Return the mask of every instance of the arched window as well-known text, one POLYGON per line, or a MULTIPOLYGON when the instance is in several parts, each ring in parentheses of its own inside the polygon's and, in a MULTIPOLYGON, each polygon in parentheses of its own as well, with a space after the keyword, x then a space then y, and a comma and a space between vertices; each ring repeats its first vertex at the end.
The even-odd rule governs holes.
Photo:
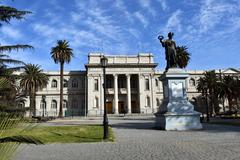
POLYGON ((99 107, 99 98, 97 97, 95 97, 94 103, 94 107, 97 108, 99 107))
POLYGON ((78 81, 75 79, 73 79, 72 82, 72 87, 74 88, 78 88, 78 81))
POLYGON ((52 88, 57 88, 57 80, 53 79, 55 80, 52 80, 51 85, 52 88))
POLYGON ((25 107, 25 103, 22 101, 18 103, 18 108, 24 108, 25 107))
POLYGON ((68 108, 68 104, 67 100, 63 100, 63 108, 68 108))
POLYGON ((40 103, 40 109, 44 109, 42 108, 46 109, 46 102, 42 100, 40 103))
POLYGON ((196 84, 195 85, 195 81, 192 77, 189 81, 190 86, 195 86, 196 84))
POLYGON ((156 105, 159 106, 160 106, 160 101, 157 97, 156 101, 156 105))
POLYGON ((149 107, 150 107, 150 97, 148 95, 146 98, 146 106, 149 107))
POLYGON ((64 88, 68 87, 68 82, 65 78, 63 82, 63 87, 66 87, 64 88))
POLYGON ((57 101, 56 100, 52 100, 51 105, 52 110, 53 109, 57 109, 57 101))

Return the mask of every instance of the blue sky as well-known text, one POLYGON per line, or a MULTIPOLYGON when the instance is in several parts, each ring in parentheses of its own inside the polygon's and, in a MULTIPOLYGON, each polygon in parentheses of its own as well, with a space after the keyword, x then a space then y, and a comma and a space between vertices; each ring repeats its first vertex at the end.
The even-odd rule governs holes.
POLYGON ((36 49, 22 52, 12 52, 11 56, 17 59, 33 63, 40 64, 44 70, 58 70, 59 66, 53 62, 50 56, 51 47, 55 46, 57 40, 64 39, 69 41, 75 55, 70 64, 65 65, 66 70, 83 70, 85 62, 87 64, 87 56, 89 52, 102 52, 108 54, 132 55, 141 52, 150 52, 154 54, 155 62, 159 63, 158 69, 165 69, 165 61, 164 50, 160 45, 157 37, 160 33, 166 37, 169 31, 175 32, 174 39, 178 45, 187 45, 191 54, 191 60, 188 69, 214 69, 233 67, 239 68, 240 52, 240 0, 13 0, 1 0, 0 4, 9 5, 24 10, 31 10, 33 14, 26 16, 25 20, 17 21, 11 21, 11 24, 4 24, 0 29, 0 41, 1 45, 23 43, 33 45, 36 49))

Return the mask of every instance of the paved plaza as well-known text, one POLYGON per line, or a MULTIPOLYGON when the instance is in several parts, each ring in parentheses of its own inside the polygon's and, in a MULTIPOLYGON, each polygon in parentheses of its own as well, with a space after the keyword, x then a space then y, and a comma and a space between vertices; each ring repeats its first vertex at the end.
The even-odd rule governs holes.
MULTIPOLYGON (((68 144, 59 144, 41 145, 37 146, 33 145, 24 145, 14 158, 14 160, 96 160, 150 160, 240 160, 240 127, 204 124, 204 130, 196 131, 162 131, 154 129, 154 120, 150 118, 148 119, 137 119, 133 120, 129 119, 122 120, 116 119, 110 119, 110 124, 112 125, 116 140, 115 142, 68 144)), ((79 120, 57 121, 48 123, 44 125, 69 125, 99 123, 103 122, 99 119, 94 120, 79 120)))

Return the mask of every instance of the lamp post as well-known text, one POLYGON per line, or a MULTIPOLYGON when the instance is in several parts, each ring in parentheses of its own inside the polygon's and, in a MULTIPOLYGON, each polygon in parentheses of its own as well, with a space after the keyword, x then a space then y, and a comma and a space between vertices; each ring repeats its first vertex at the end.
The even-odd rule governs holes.
POLYGON ((206 121, 209 122, 209 112, 208 103, 208 99, 207 94, 208 96, 207 87, 208 86, 204 86, 205 94, 205 98, 206 112, 206 117, 207 115, 206 119, 207 117, 206 121))
POLYGON ((103 139, 107 139, 108 137, 108 120, 106 106, 106 69, 108 61, 108 60, 104 55, 101 59, 101 65, 103 69, 103 73, 104 81, 103 85, 104 89, 104 114, 103 121, 104 131, 104 135, 103 139))
POLYGON ((42 95, 42 105, 43 103, 42 107, 43 111, 42 113, 42 117, 44 117, 44 111, 46 103, 45 104, 46 95, 42 95))

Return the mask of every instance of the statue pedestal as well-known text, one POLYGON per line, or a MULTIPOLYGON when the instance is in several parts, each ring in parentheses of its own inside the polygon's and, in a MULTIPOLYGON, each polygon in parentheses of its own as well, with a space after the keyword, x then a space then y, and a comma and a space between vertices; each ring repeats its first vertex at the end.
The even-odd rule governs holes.
POLYGON ((188 78, 188 74, 185 70, 177 68, 171 68, 166 72, 165 72, 161 78, 161 80, 163 83, 164 99, 162 104, 160 107, 159 111, 155 114, 156 118, 156 128, 168 130, 195 130, 202 129, 202 125, 200 122, 200 113, 195 111, 194 110, 194 106, 187 100, 186 85, 186 79, 188 78))

